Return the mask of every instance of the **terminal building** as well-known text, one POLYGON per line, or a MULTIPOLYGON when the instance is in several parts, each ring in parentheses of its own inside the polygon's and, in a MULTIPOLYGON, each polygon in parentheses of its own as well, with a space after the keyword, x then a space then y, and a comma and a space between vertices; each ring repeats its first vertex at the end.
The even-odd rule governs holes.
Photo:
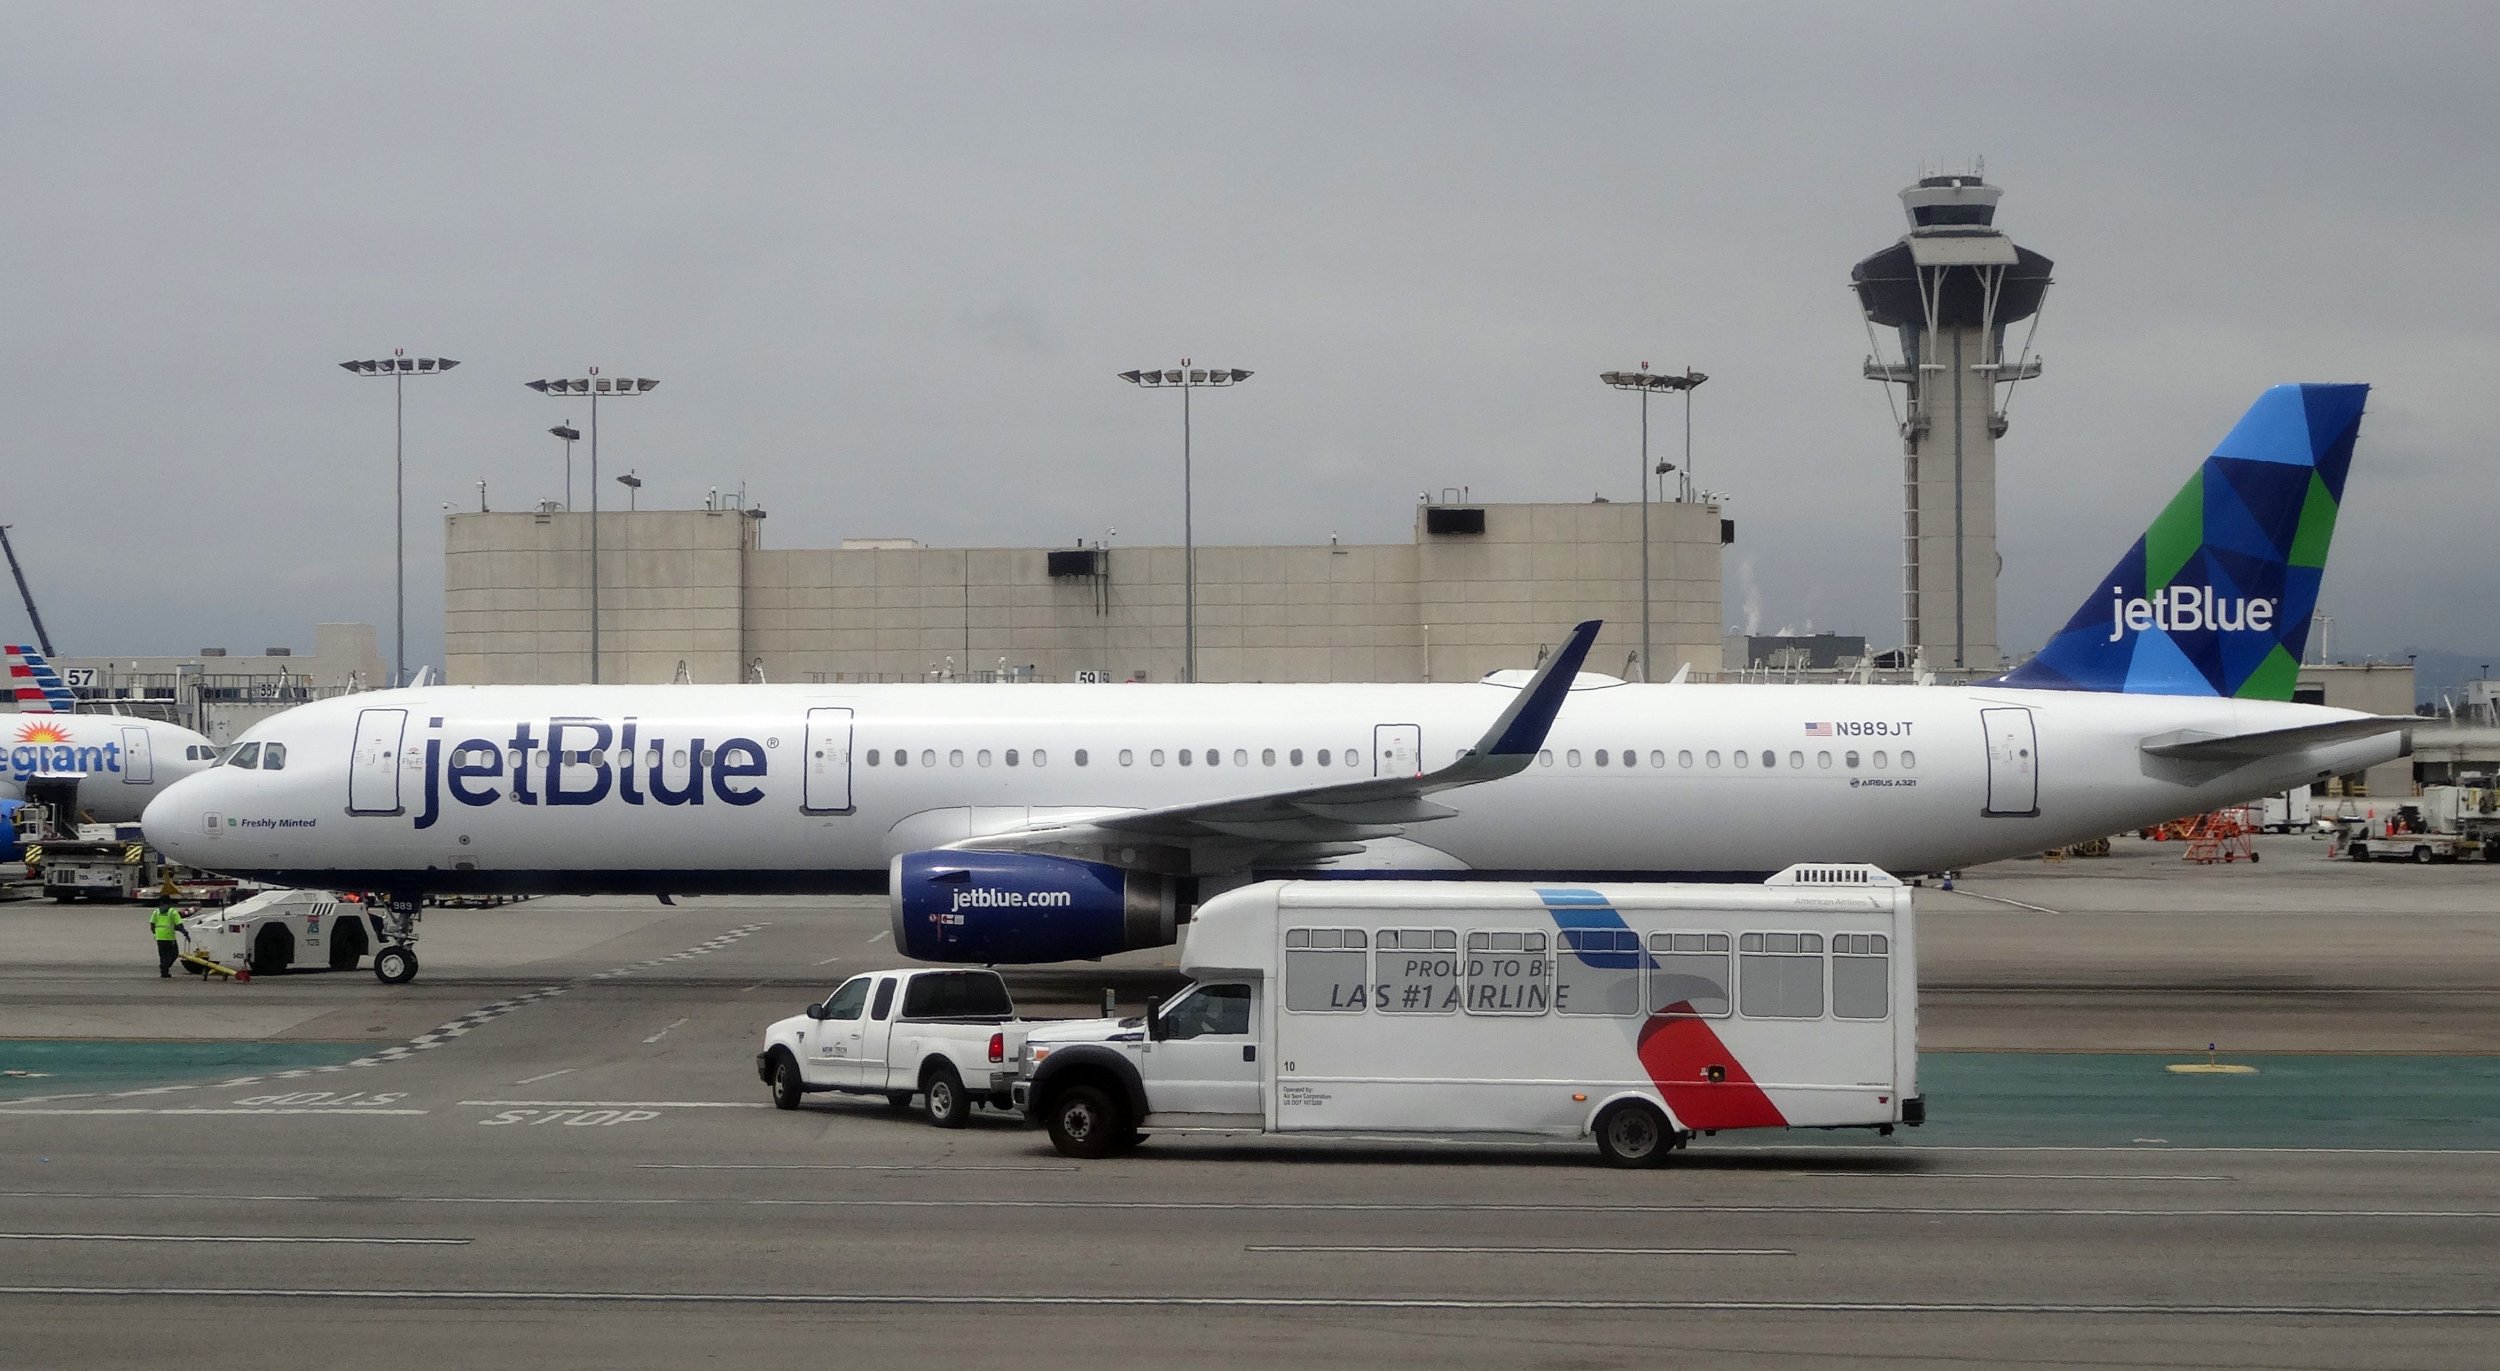
POLYGON ((191 727, 219 743, 231 741, 261 719, 307 701, 387 686, 391 675, 379 652, 376 628, 364 623, 317 624, 309 653, 290 647, 269 647, 253 653, 237 653, 225 647, 204 647, 188 654, 137 656, 62 656, 51 659, 86 710, 141 715, 191 727))
MULTIPOLYGON (((941 548, 902 538, 846 539, 838 548, 767 549, 759 508, 587 513, 547 509, 448 516, 445 679, 453 683, 1027 680, 1172 682, 1185 679, 1184 552, 1168 546, 941 548), (598 518, 599 662, 592 664, 591 518, 598 518)), ((1649 505, 1653 670, 1641 662, 1641 503, 1506 504, 1425 500, 1416 507, 1411 539, 1400 543, 1197 547, 1197 679, 1210 682, 1401 682, 1474 680, 1495 669, 1531 666, 1578 621, 1606 621, 1588 669, 1643 680, 1721 669, 1721 556, 1734 528, 1717 503, 1672 500, 1649 505)))

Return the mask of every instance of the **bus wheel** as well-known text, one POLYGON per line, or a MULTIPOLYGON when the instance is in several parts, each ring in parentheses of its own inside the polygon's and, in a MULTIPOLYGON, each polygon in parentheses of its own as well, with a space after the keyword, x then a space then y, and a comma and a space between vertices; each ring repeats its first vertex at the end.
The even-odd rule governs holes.
POLYGON ((373 957, 372 969, 378 980, 385 984, 398 985, 411 981, 417 973, 418 962, 413 950, 403 945, 392 945, 384 948, 373 957))
POLYGON ((1133 1134, 1124 1109, 1106 1092, 1090 1085, 1076 1085, 1061 1091, 1053 1101, 1046 1117, 1047 1129, 1055 1149, 1066 1156, 1090 1159, 1105 1157, 1122 1148, 1133 1134))
POLYGON ((1657 1108, 1642 1100, 1623 1100, 1605 1108, 1595 1121, 1594 1132, 1600 1155, 1607 1165, 1622 1168, 1643 1168, 1661 1165, 1674 1149, 1675 1138, 1666 1118, 1657 1108))

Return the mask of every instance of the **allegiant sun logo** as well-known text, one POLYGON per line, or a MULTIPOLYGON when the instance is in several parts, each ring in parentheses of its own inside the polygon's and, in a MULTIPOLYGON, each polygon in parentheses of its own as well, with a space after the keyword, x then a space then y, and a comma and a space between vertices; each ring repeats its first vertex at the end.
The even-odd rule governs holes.
POLYGON ((16 742, 32 744, 47 744, 66 743, 70 740, 67 730, 54 723, 29 723, 19 730, 16 742))

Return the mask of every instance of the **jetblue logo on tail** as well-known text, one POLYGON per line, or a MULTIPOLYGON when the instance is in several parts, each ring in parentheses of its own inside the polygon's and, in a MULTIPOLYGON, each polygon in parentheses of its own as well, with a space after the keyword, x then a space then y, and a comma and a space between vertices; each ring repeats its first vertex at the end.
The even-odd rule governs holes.
POLYGON ((1994 682, 2013 687, 2290 700, 2294 689, 2368 389, 2360 385, 2285 385, 2267 389, 2040 654, 1994 682))
POLYGON ((2224 631, 2267 631, 2273 627, 2279 602, 2273 599, 2221 598, 2205 587, 2176 586, 2145 597, 2128 598, 2122 588, 2112 587, 2111 628, 2107 642, 2120 642, 2126 634, 2156 628, 2165 632, 2224 631))

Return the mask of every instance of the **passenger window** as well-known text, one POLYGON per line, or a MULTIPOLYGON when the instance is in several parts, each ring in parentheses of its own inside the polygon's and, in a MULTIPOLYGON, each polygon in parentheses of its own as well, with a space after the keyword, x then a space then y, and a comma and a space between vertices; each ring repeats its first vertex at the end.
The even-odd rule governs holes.
MULTIPOLYGON (((1650 753, 1649 760, 1650 767, 1654 769, 1664 769, 1666 765, 1664 750, 1653 749, 1650 753)), ((1684 765, 1690 766, 1690 757, 1688 752, 1685 756, 1684 765)))
POLYGON ((873 1005, 870 1011, 870 1017, 877 1021, 886 1021, 889 1016, 894 1002, 897 979, 889 977, 878 979, 873 1005))
MULTIPOLYGON (((1248 764, 1248 755, 1246 749, 1235 749, 1232 758, 1232 765, 1245 768, 1248 764)), ((1272 752, 1268 754, 1270 764, 1272 764, 1273 756, 1272 752)))
POLYGON ((990 749, 978 749, 977 754, 977 765, 981 767, 989 767, 992 763, 992 755, 990 749))
POLYGON ((1467 934, 1465 1010, 1473 1015, 1542 1015, 1548 1008, 1550 970, 1545 931, 1486 931, 1467 934))
POLYGON ((1827 750, 1817 752, 1817 765, 1819 769, 1830 769, 1833 764, 1833 754, 1827 750))
POLYGON ((1159 748, 1150 750, 1149 761, 1151 765, 1158 767, 1165 765, 1165 752, 1159 748))
POLYGON ((1915 765, 1915 753, 1905 748, 1900 754, 1900 762, 1902 769, 1913 769, 1915 765))
POLYGON ((879 765, 880 754, 878 749, 871 749, 866 752, 866 764, 872 767, 879 765))
POLYGON ((1350 768, 1358 766, 1361 760, 1359 754, 1353 749, 1346 749, 1342 751, 1343 763, 1350 768))
POLYGON ((1460 1005, 1458 939, 1455 929, 1386 929, 1377 933, 1375 959, 1378 1008, 1383 1013, 1446 1013, 1455 1011, 1460 1005))
POLYGON ((1637 767, 1639 763, 1639 755, 1636 749, 1624 749, 1621 754, 1621 764, 1625 767, 1630 768, 1637 767))
POLYGON ((1030 764, 1035 767, 1044 767, 1047 762, 1046 752, 1041 749, 1034 749, 1030 755, 1030 764))
POLYGON ((1118 755, 1118 764, 1124 767, 1133 765, 1134 752, 1129 749, 1121 749, 1118 755))
POLYGON ((1593 764, 1597 767, 1606 767, 1608 763, 1608 751, 1604 749, 1596 749, 1593 754, 1593 764))
POLYGON ((951 749, 949 753, 949 763, 950 767, 961 768, 964 764, 964 752, 960 749, 951 749))
POLYGON ((1706 755, 1706 766, 1712 769, 1718 768, 1721 764, 1721 754, 1715 750, 1709 750, 1706 755))
POLYGON ((910 753, 905 749, 895 749, 893 763, 896 767, 903 767, 909 765, 910 753))
POLYGON ((1861 761, 1860 754, 1854 750, 1845 752, 1843 760, 1846 767, 1853 770, 1859 768, 1861 761))
POLYGON ((1088 751, 1081 748, 1075 750, 1073 756, 1074 764, 1079 767, 1084 767, 1089 764, 1088 751))
POLYGON ((1804 765, 1804 754, 1800 751, 1793 750, 1789 753, 1788 764, 1791 769, 1802 769, 1804 765))
POLYGON ((1642 1013, 1641 988, 1642 961, 1638 936, 1627 928, 1566 928, 1559 931, 1560 948, 1555 967, 1554 1006, 1564 1015, 1630 1017, 1642 1013))
POLYGON ((1315 755, 1317 765, 1323 767, 1331 766, 1331 750, 1323 748, 1318 750, 1315 755))
POLYGON ((1693 752, 1689 750, 1683 750, 1678 752, 1678 766, 1687 770, 1693 767, 1695 760, 1693 752))
POLYGON ((1358 929, 1288 929, 1285 936, 1284 973, 1285 1010, 1298 1012, 1327 1013, 1359 1012, 1367 1008, 1367 933, 1358 929))
POLYGON ((1192 765, 1193 749, 1183 748, 1178 750, 1177 755, 1178 765, 1185 767, 1192 765))
POLYGON ((1004 764, 1009 767, 1017 767, 1020 763, 1019 749, 1005 749, 1003 756, 1004 764))
POLYGON ((1163 1012, 1163 1036, 1168 1039, 1190 1039, 1202 1036, 1245 1036, 1250 1030, 1251 987, 1245 984, 1199 985, 1163 1012))
POLYGON ((1262 765, 1272 767, 1276 765, 1277 754, 1273 748, 1262 749, 1262 765))
POLYGON ((287 750, 284 744, 277 742, 270 742, 265 745, 262 758, 262 769, 273 771, 285 769, 287 750))
POLYGON ((828 1020, 849 1021, 858 1020, 868 999, 872 978, 863 976, 854 978, 841 986, 825 1002, 822 1017, 828 1020))
POLYGON ((1832 1014, 1840 1019, 1879 1020, 1888 1016, 1889 965, 1887 936, 1882 934, 1835 934, 1832 939, 1832 1014))
MULTIPOLYGON (((671 765, 684 768, 688 763, 688 752, 684 749, 674 749, 671 755, 671 765)), ((540 760, 544 762, 545 754, 542 752, 538 754, 540 760)))
POLYGON ((1726 933, 1659 933, 1650 934, 1649 1013, 1672 1017, 1725 1017, 1729 1011, 1730 947, 1726 933))
POLYGON ((1538 754, 1538 763, 1542 766, 1552 766, 1554 761, 1552 749, 1542 749, 1538 754))
POLYGON ((1765 769, 1771 769, 1777 766, 1777 753, 1770 750, 1764 750, 1761 755, 1762 764, 1765 769))
POLYGON ((1566 764, 1571 767, 1579 767, 1582 763, 1582 755, 1578 749, 1568 749, 1565 754, 1566 764))
POLYGON ((1739 986, 1741 1010, 1746 1017, 1787 1018, 1820 1018, 1823 1013, 1823 939, 1819 933, 1742 933, 1739 946, 1739 986))
POLYGON ((936 753, 934 749, 923 749, 920 754, 920 764, 924 767, 934 767, 936 763, 936 753))
POLYGON ((1733 764, 1739 769, 1744 769, 1750 767, 1750 754, 1743 750, 1738 750, 1732 753, 1733 764))
POLYGON ((1303 765, 1304 755, 1302 749, 1296 748, 1290 751, 1288 755, 1290 764, 1297 767, 1303 765))
POLYGON ((1882 750, 1875 750, 1871 756, 1872 765, 1876 769, 1885 769, 1888 765, 1888 754, 1882 750))
POLYGON ((254 742, 248 742, 239 746, 227 763, 230 768, 251 770, 258 769, 261 744, 254 742))

